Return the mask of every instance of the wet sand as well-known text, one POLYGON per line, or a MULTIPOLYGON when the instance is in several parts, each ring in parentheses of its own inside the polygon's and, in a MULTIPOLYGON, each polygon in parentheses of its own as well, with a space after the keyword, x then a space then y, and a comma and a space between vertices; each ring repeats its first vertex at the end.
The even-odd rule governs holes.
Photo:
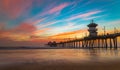
POLYGON ((2 66, 1 65, 0 70, 120 70, 120 61, 116 61, 104 62, 99 62, 95 61, 97 62, 89 61, 91 62, 83 63, 73 63, 67 62, 69 63, 57 63, 53 62, 47 63, 30 63, 18 64, 16 65, 17 64, 6 66, 2 66))
POLYGON ((93 49, 95 50, 76 49, 59 49, 53 50, 55 49, 47 50, 42 50, 38 49, 40 50, 5 50, 1 51, 0 58, 0 70, 120 70, 120 56, 119 49, 117 50, 100 50, 101 49, 97 50, 93 49))

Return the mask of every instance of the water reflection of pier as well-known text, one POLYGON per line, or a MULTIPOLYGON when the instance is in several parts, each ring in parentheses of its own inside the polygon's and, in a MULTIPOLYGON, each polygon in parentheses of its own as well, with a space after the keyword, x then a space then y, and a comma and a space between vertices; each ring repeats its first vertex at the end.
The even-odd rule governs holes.
POLYGON ((99 26, 97 24, 92 21, 88 26, 89 27, 88 32, 89 30, 89 36, 79 39, 72 40, 56 43, 57 48, 58 47, 71 48, 117 48, 118 46, 118 40, 117 40, 120 35, 120 32, 116 32, 112 34, 97 35, 97 31, 96 26, 99 26))

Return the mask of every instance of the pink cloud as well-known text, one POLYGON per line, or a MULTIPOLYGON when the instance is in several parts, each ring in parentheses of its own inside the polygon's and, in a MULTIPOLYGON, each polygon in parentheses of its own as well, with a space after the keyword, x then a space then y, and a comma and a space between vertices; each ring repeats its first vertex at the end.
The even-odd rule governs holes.
POLYGON ((1 0, 0 3, 1 1, 0 5, 1 3, 1 8, 4 8, 0 10, 1 11, 6 14, 9 18, 14 19, 21 15, 24 11, 24 14, 29 8, 30 10, 30 8, 32 4, 33 0, 1 0))
POLYGON ((96 10, 98 11, 93 11, 82 14, 75 16, 72 17, 67 20, 72 20, 80 18, 85 18, 95 14, 97 14, 103 11, 96 10))
POLYGON ((69 5, 69 3, 65 3, 61 4, 55 7, 48 11, 49 14, 51 14, 61 11, 61 10, 69 5))
POLYGON ((22 23, 17 27, 12 30, 12 31, 16 33, 22 33, 29 34, 37 30, 35 26, 31 24, 27 23, 22 23))

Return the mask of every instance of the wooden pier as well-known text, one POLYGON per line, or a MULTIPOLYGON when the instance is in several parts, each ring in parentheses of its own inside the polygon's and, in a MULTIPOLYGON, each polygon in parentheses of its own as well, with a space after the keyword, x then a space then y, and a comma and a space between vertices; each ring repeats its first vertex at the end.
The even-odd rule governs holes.
POLYGON ((118 38, 120 35, 120 33, 115 33, 117 34, 102 35, 94 37, 85 37, 81 39, 78 39, 61 42, 55 44, 57 44, 57 47, 71 48, 118 48, 118 38))
MULTIPOLYGON (((51 46, 52 45, 55 47, 72 48, 118 48, 118 37, 120 36, 120 32, 115 32, 112 34, 104 33, 104 35, 97 35, 97 30, 99 29, 95 28, 99 25, 95 23, 94 23, 92 19, 92 22, 88 25, 86 25, 90 28, 88 30, 89 32, 89 36, 79 39, 77 39, 61 42, 57 43, 55 42, 51 43, 53 42, 50 43, 50 42, 47 44, 51 46)), ((105 33, 105 30, 104 31, 105 33)))

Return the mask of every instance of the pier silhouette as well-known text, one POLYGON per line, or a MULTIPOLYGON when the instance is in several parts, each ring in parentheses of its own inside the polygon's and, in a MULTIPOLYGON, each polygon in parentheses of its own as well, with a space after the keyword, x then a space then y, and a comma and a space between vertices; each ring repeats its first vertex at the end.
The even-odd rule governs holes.
POLYGON ((95 23, 94 23, 93 19, 89 25, 86 25, 90 28, 88 29, 89 35, 87 36, 82 38, 71 40, 59 42, 58 43, 54 42, 50 42, 50 44, 48 43, 49 46, 59 47, 70 48, 113 48, 117 49, 118 47, 118 37, 120 36, 120 32, 116 31, 115 30, 113 34, 110 34, 106 33, 105 28, 104 26, 104 35, 98 35, 97 29, 98 30, 96 27, 99 25, 95 23))

